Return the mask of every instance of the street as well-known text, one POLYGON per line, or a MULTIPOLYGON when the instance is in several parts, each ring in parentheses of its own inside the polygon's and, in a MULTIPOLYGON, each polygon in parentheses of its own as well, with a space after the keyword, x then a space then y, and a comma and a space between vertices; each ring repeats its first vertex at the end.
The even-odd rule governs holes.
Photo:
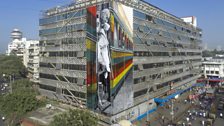
MULTIPOLYGON (((189 91, 182 94, 176 99, 174 99, 174 108, 173 106, 174 112, 174 118, 172 122, 171 109, 171 101, 169 101, 162 106, 158 107, 157 111, 151 114, 149 114, 149 118, 150 126, 170 126, 168 125, 172 123, 171 122, 177 126, 203 126, 203 122, 205 126, 209 126, 207 125, 216 126, 223 126, 224 122, 224 118, 220 118, 220 113, 224 113, 223 108, 221 110, 216 108, 220 102, 220 98, 224 98, 224 94, 219 94, 215 92, 213 96, 208 96, 205 92, 200 95, 196 98, 191 100, 190 101, 188 96, 191 94, 196 94, 196 89, 195 89, 191 92, 189 91)), ((145 118, 140 121, 134 123, 135 125, 140 126, 149 126, 146 122, 146 118, 145 118)))

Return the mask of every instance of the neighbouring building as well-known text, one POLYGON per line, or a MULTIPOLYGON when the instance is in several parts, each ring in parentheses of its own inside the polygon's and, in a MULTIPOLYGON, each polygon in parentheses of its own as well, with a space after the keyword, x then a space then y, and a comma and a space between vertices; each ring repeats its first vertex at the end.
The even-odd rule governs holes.
POLYGON ((28 57, 27 67, 28 71, 28 76, 30 79, 32 81, 36 83, 40 82, 39 81, 39 52, 40 50, 39 45, 39 41, 32 41, 30 44, 30 45, 26 52, 29 54, 26 54, 28 57))
POLYGON ((27 40, 27 38, 23 37, 23 36, 22 32, 18 29, 13 29, 12 33, 11 31, 11 35, 12 41, 8 44, 8 48, 6 52, 7 55, 15 55, 21 58, 22 61, 25 67, 28 67, 29 57, 29 48, 31 44, 38 43, 38 41, 36 40, 27 40))
POLYGON ((74 3, 61 7, 57 7, 44 11, 39 21, 40 29, 39 33, 40 39, 40 69, 39 67, 40 76, 39 89, 41 94, 53 99, 57 99, 80 107, 84 107, 104 115, 108 123, 116 122, 122 119, 134 120, 140 118, 150 109, 154 108, 156 105, 154 98, 158 98, 174 92, 188 88, 200 77, 202 53, 201 41, 202 29, 185 22, 181 19, 158 8, 142 0, 132 0, 128 1, 124 0, 88 0, 74 3))
POLYGON ((216 79, 220 78, 224 78, 224 59, 220 59, 220 58, 218 59, 212 59, 205 61, 203 61, 203 73, 205 78, 212 78, 210 79, 214 78, 218 78, 216 79))
POLYGON ((6 52, 7 55, 14 54, 20 57, 21 57, 22 60, 23 54, 24 49, 23 51, 24 47, 25 49, 26 38, 23 38, 22 36, 22 32, 18 29, 13 29, 12 33, 11 31, 11 36, 12 40, 8 45, 8 50, 6 52))

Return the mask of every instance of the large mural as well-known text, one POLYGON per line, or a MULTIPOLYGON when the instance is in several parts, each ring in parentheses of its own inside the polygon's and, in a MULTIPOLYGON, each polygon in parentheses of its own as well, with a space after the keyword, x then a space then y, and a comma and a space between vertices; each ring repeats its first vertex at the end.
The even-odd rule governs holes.
POLYGON ((86 54, 87 58, 87 106, 95 111, 109 115, 113 115, 132 106, 133 104, 133 9, 117 2, 112 2, 90 7, 87 8, 87 37, 86 42, 87 50, 86 54))

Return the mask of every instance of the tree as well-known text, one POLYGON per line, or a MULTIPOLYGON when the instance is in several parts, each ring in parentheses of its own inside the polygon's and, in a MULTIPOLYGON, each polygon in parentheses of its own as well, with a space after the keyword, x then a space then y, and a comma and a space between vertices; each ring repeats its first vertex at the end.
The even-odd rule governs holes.
POLYGON ((53 121, 51 122, 50 126, 97 126, 98 124, 98 120, 97 116, 90 112, 91 111, 85 110, 75 109, 71 110, 71 108, 68 112, 58 115, 55 116, 53 121))
POLYGON ((20 58, 16 56, 12 56, 0 55, 0 76, 4 75, 2 74, 10 75, 14 75, 18 77, 26 77, 27 73, 27 71, 20 58))
POLYGON ((37 91, 35 91, 32 87, 33 83, 26 79, 22 79, 14 82, 12 85, 13 92, 11 94, 7 94, 5 95, 0 97, 0 110, 2 114, 8 118, 7 122, 9 125, 13 125, 19 121, 25 114, 31 111, 35 110, 40 107, 44 104, 44 101, 39 101, 36 99, 37 91), (12 122, 14 123, 11 123, 12 122))

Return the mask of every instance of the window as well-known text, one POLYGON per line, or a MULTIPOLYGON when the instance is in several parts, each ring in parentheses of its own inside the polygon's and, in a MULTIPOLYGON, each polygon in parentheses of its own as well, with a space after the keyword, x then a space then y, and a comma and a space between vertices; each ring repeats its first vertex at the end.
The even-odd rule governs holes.
POLYGON ((138 97, 142 95, 146 94, 148 89, 144 89, 136 92, 134 92, 134 98, 138 97))
POLYGON ((214 71, 211 71, 211 74, 214 74, 214 71))
POLYGON ((56 87, 54 87, 52 86, 39 84, 39 88, 51 91, 56 92, 56 87))
POLYGON ((215 71, 215 74, 219 74, 219 71, 215 71))

